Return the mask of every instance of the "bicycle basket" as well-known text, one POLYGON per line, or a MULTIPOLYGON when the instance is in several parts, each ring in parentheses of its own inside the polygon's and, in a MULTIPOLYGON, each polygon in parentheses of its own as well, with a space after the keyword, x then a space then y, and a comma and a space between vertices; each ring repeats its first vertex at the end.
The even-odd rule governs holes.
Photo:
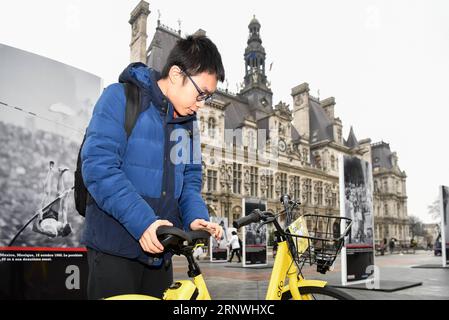
POLYGON ((288 227, 286 234, 292 238, 292 244, 296 247, 291 251, 296 251, 293 257, 300 270, 307 261, 310 265, 317 264, 317 271, 324 274, 330 269, 339 253, 344 243, 344 239, 348 234, 353 221, 348 218, 332 216, 309 214, 301 216, 288 227), (342 223, 344 228, 343 234, 341 229, 342 223))

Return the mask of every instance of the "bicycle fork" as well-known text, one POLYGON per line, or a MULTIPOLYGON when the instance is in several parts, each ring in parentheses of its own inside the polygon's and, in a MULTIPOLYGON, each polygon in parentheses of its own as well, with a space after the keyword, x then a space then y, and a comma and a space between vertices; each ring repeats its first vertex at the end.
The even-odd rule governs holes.
POLYGON ((317 287, 325 287, 328 282, 316 280, 305 280, 302 276, 298 275, 298 270, 289 251, 287 242, 283 241, 278 244, 278 248, 266 296, 266 300, 280 300, 283 294, 290 291, 294 300, 308 300, 312 298, 308 295, 301 295, 299 291, 299 287, 306 287, 310 286, 317 287), (286 278, 288 278, 288 284, 285 283, 286 278))

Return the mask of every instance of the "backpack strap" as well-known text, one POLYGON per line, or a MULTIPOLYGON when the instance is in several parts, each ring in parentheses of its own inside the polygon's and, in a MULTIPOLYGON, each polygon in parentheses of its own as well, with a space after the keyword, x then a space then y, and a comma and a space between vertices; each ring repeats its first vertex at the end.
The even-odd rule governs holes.
POLYGON ((130 83, 124 83, 125 92, 126 98, 125 124, 125 130, 127 134, 127 138, 129 138, 136 123, 139 115, 141 111, 140 100, 140 92, 139 88, 135 85, 130 83))
MULTIPOLYGON (((140 92, 139 88, 135 85, 130 83, 123 83, 125 91, 126 102, 125 111, 125 130, 127 134, 127 139, 129 138, 136 123, 138 118, 141 111, 140 100, 141 102, 140 96, 140 92)), ((93 202, 93 199, 89 192, 87 192, 87 198, 86 203, 89 204, 93 202)))
MULTIPOLYGON (((142 110, 141 105, 140 89, 136 85, 129 83, 123 83, 125 91, 126 102, 125 111, 125 130, 127 135, 127 139, 129 138, 140 114, 142 110)), ((81 150, 87 136, 85 135, 79 151, 77 163, 77 168, 75 172, 75 203, 77 211, 83 216, 85 216, 85 212, 87 205, 91 204, 94 200, 87 190, 82 179, 81 169, 82 165, 81 160, 81 150)))

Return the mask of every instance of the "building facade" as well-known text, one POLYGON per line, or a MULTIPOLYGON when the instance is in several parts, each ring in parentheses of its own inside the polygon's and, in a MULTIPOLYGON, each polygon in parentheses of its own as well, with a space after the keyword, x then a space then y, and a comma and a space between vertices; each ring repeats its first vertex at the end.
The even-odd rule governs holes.
POLYGON ((403 240, 407 240, 410 235, 409 219, 407 213, 407 205, 406 176, 405 172, 400 169, 398 163, 398 155, 390 150, 389 144, 382 142, 372 144, 372 161, 374 185, 374 195, 375 229, 376 234, 380 239, 393 237, 403 240))
MULTIPOLYGON (((372 144, 370 139, 357 140, 352 126, 347 140, 343 136, 343 123, 335 114, 336 102, 334 96, 321 100, 311 95, 309 85, 305 82, 291 89, 291 105, 281 101, 275 104, 266 71, 266 53, 262 43, 260 22, 254 17, 248 25, 249 36, 244 53, 245 74, 239 93, 233 93, 227 90, 218 90, 211 101, 198 111, 199 129, 201 135, 203 174, 203 195, 212 216, 225 216, 230 223, 242 215, 242 198, 252 198, 266 201, 268 209, 274 212, 282 210, 279 198, 286 192, 303 203, 298 212, 339 215, 339 155, 353 155, 373 163, 374 184, 378 186, 374 194, 375 232, 376 239, 393 237, 406 240, 408 236, 407 219, 406 175, 398 169, 396 153, 392 153, 386 143, 372 144)), ((131 16, 132 33, 131 48, 131 62, 140 61, 159 71, 163 68, 169 52, 181 36, 181 32, 162 25, 159 20, 151 42, 145 53, 145 60, 135 59, 142 56, 142 48, 146 48, 146 28, 141 21, 147 19, 149 10, 147 2, 141 1, 131 16)), ((206 33, 200 29, 196 33, 206 33)))

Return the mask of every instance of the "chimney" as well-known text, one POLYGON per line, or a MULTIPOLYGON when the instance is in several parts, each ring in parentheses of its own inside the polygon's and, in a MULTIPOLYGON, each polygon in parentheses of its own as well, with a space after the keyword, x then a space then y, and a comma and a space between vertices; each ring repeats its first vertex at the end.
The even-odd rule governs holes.
POLYGON ((301 136, 308 140, 310 136, 309 110, 309 87, 308 83, 304 83, 293 88, 291 94, 293 98, 293 110, 292 114, 293 118, 293 124, 296 129, 301 136))
POLYGON ((321 101, 321 105, 325 111, 330 120, 333 121, 335 117, 334 108, 335 110, 335 99, 334 97, 330 97, 326 99, 321 101))

